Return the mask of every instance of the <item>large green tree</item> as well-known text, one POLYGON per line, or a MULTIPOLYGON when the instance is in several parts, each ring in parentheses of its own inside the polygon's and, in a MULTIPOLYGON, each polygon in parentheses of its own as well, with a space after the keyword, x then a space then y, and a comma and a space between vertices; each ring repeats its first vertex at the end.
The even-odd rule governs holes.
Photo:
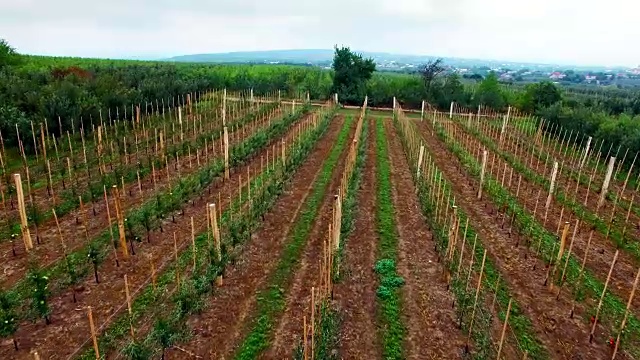
POLYGON ((363 102, 366 94, 366 85, 376 68, 373 59, 364 59, 361 54, 354 53, 348 47, 336 48, 333 62, 334 78, 332 92, 339 94, 339 101, 346 104, 359 105, 363 102))
POLYGON ((554 84, 548 81, 541 82, 527 85, 523 94, 519 101, 519 107, 528 112, 535 112, 543 108, 548 107, 562 100, 562 95, 559 88, 554 84))
POLYGON ((480 84, 474 96, 474 101, 476 105, 484 105, 496 110, 502 110, 505 106, 506 101, 499 84, 497 75, 493 72, 490 72, 487 76, 480 84))

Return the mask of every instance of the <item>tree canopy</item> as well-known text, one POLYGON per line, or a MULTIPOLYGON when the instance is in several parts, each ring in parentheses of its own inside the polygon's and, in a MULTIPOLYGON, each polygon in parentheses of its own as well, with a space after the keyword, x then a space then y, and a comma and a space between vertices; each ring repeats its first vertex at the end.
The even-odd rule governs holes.
POLYGON ((365 59, 359 54, 352 52, 349 47, 336 48, 332 67, 334 70, 334 75, 332 92, 337 93, 341 102, 348 104, 360 105, 363 102, 366 95, 367 83, 372 76, 376 68, 373 58, 365 59))

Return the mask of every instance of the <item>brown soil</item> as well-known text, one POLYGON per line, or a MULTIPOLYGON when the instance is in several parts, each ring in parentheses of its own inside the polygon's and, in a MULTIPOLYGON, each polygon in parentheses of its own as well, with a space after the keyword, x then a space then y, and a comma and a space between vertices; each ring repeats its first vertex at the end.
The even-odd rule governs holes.
POLYGON ((469 216, 471 225, 477 232, 493 262, 501 273, 512 294, 524 313, 532 322, 535 333, 554 358, 568 359, 585 358, 594 358, 603 359, 610 356, 610 350, 606 344, 602 326, 598 326, 598 335, 593 344, 589 344, 590 324, 581 319, 584 309, 580 303, 576 308, 576 315, 569 319, 572 303, 566 293, 556 301, 556 294, 543 285, 547 272, 544 265, 537 257, 524 247, 516 247, 526 242, 516 234, 510 234, 509 229, 503 229, 496 206, 485 197, 481 200, 476 200, 477 183, 461 165, 457 157, 448 151, 443 143, 431 135, 430 125, 425 122, 417 122, 426 141, 426 147, 433 154, 437 165, 445 173, 445 177, 451 181, 458 204, 469 216))
MULTIPOLYGON (((40 244, 36 245, 35 229, 32 225, 31 233, 34 241, 34 250, 27 255, 20 239, 15 243, 16 256, 13 255, 11 243, 7 242, 0 243, 0 260, 3 264, 3 271, 0 277, 3 288, 7 288, 24 278, 29 263, 34 260, 42 267, 48 267, 60 260, 64 255, 60 244, 58 232, 54 219, 48 219, 39 229, 40 244)), ((189 156, 180 159, 180 172, 176 170, 176 161, 169 162, 169 171, 170 177, 168 181, 165 167, 156 170, 156 183, 155 187, 151 174, 141 180, 142 194, 139 190, 137 182, 125 185, 125 193, 122 197, 122 205, 125 212, 140 206, 145 201, 167 190, 180 177, 195 173, 199 168, 194 150, 191 157, 191 167, 189 167, 189 156)), ((79 209, 59 218, 63 238, 68 252, 72 252, 86 245, 87 241, 83 224, 83 216, 79 209)), ((103 197, 94 203, 85 204, 88 238, 92 239, 108 229, 108 220, 105 201, 103 197)), ((209 144, 209 159, 220 157, 221 139, 213 144, 209 144)), ((110 201, 109 208, 113 224, 115 220, 115 207, 110 189, 107 189, 110 201)), ((239 137, 230 135, 230 146, 241 142, 239 137)), ((267 126, 267 121, 261 121, 256 130, 267 126)), ((200 162, 204 163, 204 155, 200 154, 200 162)))
MULTIPOLYGON (((545 215, 544 205, 549 190, 535 183, 529 181, 523 177, 521 181, 520 192, 518 197, 520 202, 533 214, 539 190, 541 195, 536 216, 539 223, 544 225, 548 231, 555 233, 558 229, 558 223, 562 216, 562 222, 570 221, 570 229, 569 236, 572 235, 576 219, 580 219, 569 208, 565 208, 555 200, 551 201, 546 223, 544 219, 545 215)), ((600 281, 605 282, 616 249, 615 244, 602 233, 595 231, 591 243, 586 265, 600 281)), ((637 262, 633 256, 621 249, 613 272, 609 289, 620 297, 622 302, 626 302, 629 296, 637 270, 637 262)), ((500 182, 506 166, 506 172, 504 186, 514 197, 517 191, 518 179, 518 173, 496 153, 493 173, 500 182), (510 186, 508 180, 513 170, 513 178, 510 186)), ((587 222, 581 221, 573 245, 572 251, 580 262, 584 256, 591 227, 587 222)), ((472 153, 482 146, 478 140, 471 138, 467 150, 472 153)), ((462 127, 457 126, 456 139, 461 140, 464 133, 462 127)), ((488 164, 493 162, 494 152, 488 149, 488 164)), ((640 308, 640 298, 635 298, 633 303, 636 308, 640 308)), ((593 202, 588 209, 595 209, 596 197, 591 195, 593 202)), ((513 147, 507 145, 505 149, 513 154, 513 147)), ((557 185, 564 190, 564 184, 561 180, 557 185)), ((569 189, 575 189, 575 183, 571 183, 569 189)), ((545 176, 549 176, 551 169, 545 172, 545 176)), ((534 158, 534 170, 538 160, 534 158)), ((562 233, 562 224, 558 236, 562 233)), ((545 167, 542 162, 539 168, 545 167)), ((601 294, 595 294, 596 299, 601 294)), ((459 141, 463 145, 466 141, 459 141)))
POLYGON ((314 223, 313 229, 308 236, 304 252, 301 256, 300 263, 287 292, 285 311, 275 328, 274 338, 270 349, 263 353, 259 358, 268 359, 281 359, 291 357, 294 345, 301 339, 303 332, 303 324, 302 320, 304 315, 310 316, 311 287, 319 287, 320 261, 322 259, 323 241, 327 239, 327 229, 332 220, 332 209, 334 201, 334 196, 337 192, 344 169, 349 146, 355 134, 355 120, 351 125, 347 142, 333 171, 331 180, 327 187, 324 199, 314 223))
MULTIPOLYGON (((21 323, 16 336, 22 349, 16 353, 11 347, 3 347, 0 351, 0 358, 15 359, 31 358, 29 351, 37 348, 43 358, 55 355, 65 357, 71 354, 88 339, 88 324, 86 310, 87 305, 92 306, 95 324, 98 329, 108 324, 116 313, 121 314, 126 308, 125 303, 123 274, 127 274, 132 297, 136 298, 136 291, 150 282, 150 268, 151 260, 155 263, 157 274, 160 274, 164 266, 173 260, 173 232, 177 234, 178 245, 181 249, 189 246, 191 239, 190 217, 194 217, 196 234, 206 230, 207 219, 203 212, 207 203, 218 202, 218 197, 221 193, 222 209, 226 208, 236 194, 240 179, 238 175, 242 175, 243 185, 246 181, 247 168, 251 169, 252 177, 260 171, 261 159, 266 153, 266 148, 245 165, 233 169, 231 178, 227 181, 214 181, 210 188, 200 193, 200 197, 183 206, 184 214, 175 213, 175 222, 168 216, 162 227, 164 232, 151 231, 149 243, 143 241, 135 246, 136 255, 127 261, 120 259, 120 267, 116 267, 112 252, 99 269, 100 284, 96 284, 92 277, 87 277, 72 290, 76 293, 77 303, 73 303, 71 290, 50 298, 50 306, 52 310, 52 324, 46 327, 42 319, 35 324, 26 322, 21 323)), ((285 138, 293 136, 294 130, 290 130, 285 138)), ((277 139, 273 144, 280 143, 277 139)), ((91 343, 86 341, 85 346, 91 343)))
POLYGON ((420 208, 410 168, 403 151, 401 142, 390 120, 384 120, 388 140, 390 161, 393 165, 391 169, 391 178, 393 186, 393 201, 399 238, 399 257, 398 270, 406 282, 403 288, 403 317, 407 328, 406 353, 408 359, 453 359, 462 357, 466 338, 457 327, 455 311, 452 306, 454 299, 453 295, 448 291, 443 268, 439 262, 439 257, 433 242, 433 237, 426 223, 420 208))
POLYGON ((373 268, 375 263, 378 238, 376 230, 375 216, 376 212, 376 161, 375 132, 375 121, 371 120, 368 126, 368 139, 366 151, 366 157, 361 185, 358 191, 354 227, 350 236, 345 240, 341 264, 342 281, 334 285, 334 298, 342 318, 340 337, 340 356, 345 359, 381 359, 381 349, 377 335, 376 312, 376 288, 377 280, 373 268))
MULTIPOLYGON (((312 186, 320 171, 324 159, 328 156, 341 128, 341 121, 334 120, 323 137, 293 178, 286 191, 277 201, 273 209, 266 215, 261 227, 254 236, 253 240, 247 244, 235 265, 228 269, 224 286, 217 291, 205 312, 189 320, 190 326, 194 331, 194 337, 186 344, 179 347, 204 358, 224 358, 229 356, 242 338, 246 323, 255 310, 255 297, 264 287, 267 280, 277 263, 285 241, 301 210, 302 205, 309 194, 312 186)), ((167 354, 167 359, 181 359, 185 356, 183 351, 172 349, 167 354)))

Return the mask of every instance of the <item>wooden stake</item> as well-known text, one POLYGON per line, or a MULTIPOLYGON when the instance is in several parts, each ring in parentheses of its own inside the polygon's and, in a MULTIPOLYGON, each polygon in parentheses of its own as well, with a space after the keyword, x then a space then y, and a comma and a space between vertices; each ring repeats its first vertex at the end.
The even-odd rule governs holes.
POLYGON ((225 170, 225 179, 229 179, 230 178, 229 165, 229 136, 227 127, 225 125, 224 130, 224 139, 223 137, 224 143, 224 150, 225 170))
POLYGON ((506 315, 501 335, 498 351, 496 359, 499 360, 503 346, 505 336, 509 318, 512 305, 512 298, 510 298, 506 315))
POLYGON ((619 345, 620 341, 621 335, 626 325, 627 320, 630 312, 630 309, 633 299, 638 283, 640 276, 640 267, 635 278, 634 282, 627 304, 624 317, 620 327, 620 330, 617 337, 612 357, 612 360, 615 359, 619 345))
POLYGON ((130 332, 132 340, 135 340, 135 335, 134 331, 132 313, 131 300, 128 281, 127 274, 124 275, 125 290, 127 305, 129 317, 130 327, 130 332))
POLYGON ((487 162, 487 150, 483 150, 482 157, 482 165, 481 172, 480 181, 477 198, 480 200, 482 196, 482 190, 485 177, 486 168, 487 162))
POLYGON ((595 329, 597 324, 599 315, 604 297, 611 277, 613 270, 619 254, 619 249, 617 249, 615 253, 614 257, 611 263, 607 278, 602 292, 600 298, 594 319, 590 335, 590 344, 592 341, 595 333, 595 329))
POLYGON ((14 176, 14 180, 16 189, 16 193, 18 202, 18 207, 20 215, 21 223, 21 230, 26 251, 28 252, 33 249, 33 245, 27 221, 26 208, 24 200, 24 196, 20 174, 16 173, 14 176))
POLYGON ((487 251, 485 248, 480 272, 478 279, 473 308, 469 327, 467 340, 465 348, 468 349, 469 344, 472 333, 474 319, 481 285, 486 258, 487 251))
POLYGON ((94 322, 92 313, 92 309, 91 306, 88 306, 88 315, 90 327, 91 335, 92 337, 94 350, 96 359, 100 360, 100 355, 99 350, 94 322))
POLYGON ((614 166, 616 158, 615 157, 611 157, 609 163, 604 181, 597 206, 597 210, 601 207, 605 199, 606 194, 608 190, 609 184, 611 179, 614 166))
POLYGON ((129 254, 126 242, 126 237, 124 225, 124 220, 120 203, 119 196, 119 192, 117 186, 113 184, 112 189, 112 195, 114 198, 116 213, 118 224, 119 236, 121 249, 123 253, 124 258, 127 259, 129 258, 129 254))

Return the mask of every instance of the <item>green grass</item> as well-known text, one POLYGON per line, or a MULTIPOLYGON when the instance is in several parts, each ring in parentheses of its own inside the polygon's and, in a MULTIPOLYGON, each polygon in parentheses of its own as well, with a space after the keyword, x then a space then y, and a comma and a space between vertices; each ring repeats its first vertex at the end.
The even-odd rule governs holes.
POLYGON ((303 204, 302 211, 285 243, 282 255, 268 281, 265 289, 257 295, 257 312, 251 323, 249 332, 242 342, 234 358, 239 359, 256 359, 270 344, 273 330, 277 319, 285 309, 286 303, 286 292, 290 285, 293 274, 298 265, 308 237, 312 229, 316 218, 323 201, 335 168, 347 142, 353 119, 348 117, 344 123, 337 141, 322 166, 320 174, 314 183, 310 195, 303 204))
POLYGON ((402 297, 400 287, 404 284, 404 280, 397 272, 396 265, 398 258, 398 237, 392 198, 391 169, 388 153, 388 148, 383 121, 376 121, 376 127, 377 201, 376 222, 379 239, 375 271, 378 275, 379 285, 377 290, 378 318, 383 355, 385 359, 404 359, 403 344, 406 329, 402 321, 402 297))

